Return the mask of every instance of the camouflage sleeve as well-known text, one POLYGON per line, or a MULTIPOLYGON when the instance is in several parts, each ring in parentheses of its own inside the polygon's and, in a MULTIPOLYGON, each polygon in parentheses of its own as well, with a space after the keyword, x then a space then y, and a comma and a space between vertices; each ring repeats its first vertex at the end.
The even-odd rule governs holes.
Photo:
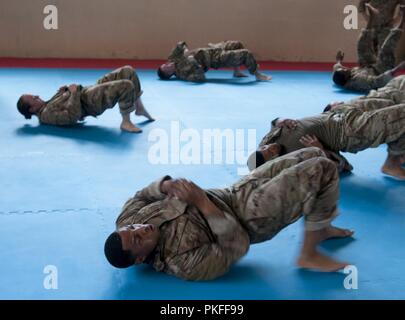
POLYGON ((272 122, 272 127, 270 132, 264 136, 261 142, 260 141, 259 147, 265 145, 272 143, 274 143, 277 138, 281 135, 282 129, 283 128, 276 127, 272 122))
POLYGON ((358 11, 361 13, 365 12, 365 4, 371 0, 360 0, 358 6, 358 11))
POLYGON ((329 150, 325 150, 325 152, 327 156, 330 160, 334 161, 337 166, 339 173, 344 172, 349 172, 353 171, 353 167, 345 157, 343 156, 338 152, 334 152, 329 150))
POLYGON ((178 42, 176 46, 172 51, 168 59, 173 61, 177 60, 182 57, 183 57, 185 49, 186 49, 186 43, 183 41, 179 42, 178 42))
POLYGON ((390 71, 388 71, 378 76, 372 75, 358 75, 351 79, 353 80, 347 82, 344 87, 347 89, 365 93, 369 92, 371 90, 375 90, 383 87, 387 85, 393 78, 393 77, 390 71))
POLYGON ((147 205, 157 201, 162 200, 167 196, 163 193, 162 193, 160 188, 162 183, 167 180, 172 178, 169 176, 165 176, 157 181, 155 181, 145 188, 137 192, 134 197, 130 199, 125 203, 121 213, 118 217, 116 221, 116 227, 126 225, 125 221, 129 218, 135 214, 141 209, 147 205))
POLYGON ((190 69, 190 71, 186 77, 186 79, 185 80, 193 82, 203 82, 206 80, 204 68, 200 65, 194 57, 188 57, 188 59, 189 63, 193 66, 190 69))
POLYGON ((46 105, 44 109, 41 113, 39 118, 41 123, 55 125, 61 125, 61 126, 74 124, 81 119, 82 115, 81 102, 80 103, 81 89, 74 92, 66 91, 60 96, 56 98, 49 101, 46 105))
POLYGON ((198 70, 198 72, 190 74, 187 78, 186 80, 192 82, 204 82, 206 80, 205 73, 203 70, 198 70))
POLYGON ((381 88, 387 85, 394 77, 391 71, 388 71, 376 77, 372 78, 373 88, 374 89, 375 89, 381 88))
POLYGON ((230 213, 224 212, 224 217, 218 216, 206 218, 213 233, 216 237, 216 241, 210 244, 206 244, 198 248, 177 256, 168 261, 166 268, 166 272, 182 279, 195 281, 200 280, 212 280, 226 273, 233 263, 234 263, 247 253, 250 243, 249 236, 243 228, 230 213))

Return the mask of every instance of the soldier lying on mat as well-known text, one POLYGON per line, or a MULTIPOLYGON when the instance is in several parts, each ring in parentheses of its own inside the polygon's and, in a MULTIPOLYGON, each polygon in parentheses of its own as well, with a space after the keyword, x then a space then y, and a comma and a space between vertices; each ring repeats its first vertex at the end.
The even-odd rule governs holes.
POLYGON ((244 47, 242 43, 238 41, 226 41, 215 44, 209 44, 209 48, 201 48, 189 51, 185 42, 179 42, 169 57, 168 62, 160 66, 158 70, 158 76, 163 80, 167 80, 174 76, 179 79, 196 82, 206 81, 205 74, 210 68, 218 69, 219 68, 234 68, 234 77, 247 77, 240 70, 240 66, 245 66, 251 74, 255 76, 257 81, 270 81, 271 77, 259 72, 257 63, 252 53, 244 47))
POLYGON ((339 171, 351 171, 352 167, 344 157, 339 154, 340 151, 354 153, 370 148, 375 148, 382 144, 388 143, 388 156, 382 168, 383 173, 402 180, 405 179, 405 170, 402 166, 405 161, 405 76, 401 76, 392 80, 387 86, 376 91, 372 90, 368 96, 357 98, 345 103, 336 103, 329 105, 322 114, 297 120, 278 118, 272 121, 272 129, 262 140, 257 151, 248 158, 248 166, 251 171, 268 161, 281 155, 307 147, 313 146, 323 149, 327 156, 338 164, 339 171))
POLYGON ((165 272, 186 280, 210 280, 225 274, 234 263, 247 253, 250 245, 272 239, 277 233, 303 216, 305 221, 305 232, 303 245, 297 262, 298 266, 325 272, 333 272, 345 267, 347 263, 338 262, 324 255, 317 250, 318 244, 327 239, 349 237, 353 235, 352 231, 336 228, 330 224, 339 212, 337 208, 339 176, 335 165, 319 148, 308 148, 284 156, 267 163, 251 174, 228 188, 203 190, 192 182, 184 179, 173 180, 169 175, 154 182, 127 201, 116 222, 116 231, 109 236, 105 244, 105 256, 114 267, 124 268, 143 263, 149 264, 157 271, 165 272))
POLYGON ((44 101, 37 96, 29 94, 25 94, 21 96, 17 103, 17 107, 20 113, 24 115, 26 119, 30 119, 33 115, 37 116, 41 124, 58 125, 63 126, 72 125, 82 120, 88 116, 96 117, 102 114, 106 110, 112 108, 118 103, 122 117, 121 129, 124 131, 138 133, 143 131, 134 125, 130 119, 130 113, 134 110, 136 115, 142 115, 146 117, 150 120, 154 120, 145 109, 141 100, 142 91, 139 79, 134 69, 130 66, 126 66, 115 70, 105 75, 94 85, 85 87, 73 84, 69 86, 63 86, 59 90, 50 100, 44 101))
POLYGON ((351 68, 344 67, 342 64, 344 57, 343 53, 339 51, 336 58, 337 62, 334 67, 333 80, 337 86, 341 86, 347 89, 362 92, 368 92, 373 89, 377 89, 385 86, 388 82, 394 78, 397 73, 405 70, 405 61, 396 66, 396 59, 395 54, 398 43, 403 33, 404 14, 405 6, 400 6, 401 12, 395 20, 394 25, 392 30, 386 34, 386 37, 377 50, 374 50, 376 30, 371 28, 376 18, 377 20, 379 13, 367 3, 366 7, 370 15, 367 28, 363 30, 359 39, 357 49, 358 53, 359 67, 351 68))

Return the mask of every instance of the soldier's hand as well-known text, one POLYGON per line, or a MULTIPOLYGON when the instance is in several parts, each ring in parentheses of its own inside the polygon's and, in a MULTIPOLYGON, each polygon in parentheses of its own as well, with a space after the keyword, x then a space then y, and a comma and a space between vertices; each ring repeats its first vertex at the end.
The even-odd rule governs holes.
POLYGON ((75 93, 77 90, 78 86, 75 84, 70 84, 68 88, 71 93, 75 93))
POLYGON ((166 180, 162 183, 160 188, 162 193, 163 193, 169 196, 173 196, 172 191, 173 180, 171 178, 170 180, 166 180))
POLYGON ((185 179, 178 179, 174 181, 172 186, 171 186, 173 190, 172 195, 176 198, 190 205, 192 205, 198 208, 202 207, 208 199, 207 195, 206 195, 205 191, 192 182, 185 179))
POLYGON ((340 50, 339 50, 336 56, 336 61, 338 61, 342 62, 344 59, 344 52, 340 50))
POLYGON ((306 135, 302 137, 299 139, 300 143, 306 147, 316 147, 321 149, 325 149, 324 148, 322 144, 317 138, 316 136, 312 135, 306 135))
POLYGON ((276 124, 277 127, 282 128, 286 127, 287 128, 291 130, 292 130, 296 129, 298 122, 296 120, 288 119, 279 119, 276 124))
POLYGON ((365 8, 365 4, 369 2, 371 0, 360 0, 358 6, 358 8, 359 12, 363 13, 364 12, 366 7, 365 8))

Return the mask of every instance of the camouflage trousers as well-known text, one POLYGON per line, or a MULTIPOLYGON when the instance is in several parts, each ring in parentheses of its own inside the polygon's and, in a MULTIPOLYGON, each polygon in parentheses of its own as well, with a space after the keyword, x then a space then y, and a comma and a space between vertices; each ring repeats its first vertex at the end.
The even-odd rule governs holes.
POLYGON ((209 44, 210 48, 207 48, 197 51, 194 56, 198 62, 199 62, 208 69, 208 68, 212 68, 216 69, 221 68, 233 68, 243 66, 245 66, 252 75, 258 70, 258 65, 254 56, 250 50, 246 49, 242 43, 238 41, 226 41, 221 43, 213 44, 209 44))
POLYGON ((208 44, 209 47, 214 48, 219 48, 223 50, 238 50, 245 49, 245 47, 242 42, 238 41, 234 41, 228 40, 229 41, 224 41, 217 43, 212 43, 208 44))
POLYGON ((142 93, 139 79, 134 70, 131 66, 124 66, 105 75, 100 79, 98 80, 96 85, 85 87, 82 92, 81 99, 82 107, 85 112, 85 116, 97 116, 101 114, 106 110, 114 107, 118 102, 121 114, 128 114, 135 110, 135 101, 140 97, 142 93))
POLYGON ((388 32, 381 30, 377 31, 373 29, 363 29, 358 42, 358 58, 360 67, 368 67, 372 66, 376 71, 378 75, 394 68, 396 64, 396 49, 403 32, 402 29, 393 29, 388 32), (382 41, 381 37, 385 36, 384 40, 379 48, 375 49, 375 39, 376 35, 382 41))
POLYGON ((237 215, 242 224, 248 231, 252 244, 268 240, 275 236, 281 230, 304 216, 306 229, 310 231, 320 230, 330 225, 331 221, 337 216, 337 203, 339 195, 339 178, 336 165, 330 160, 326 158, 324 152, 317 148, 306 148, 288 154, 266 163, 235 184, 231 188, 233 212, 237 215))
POLYGON ((366 98, 371 98, 388 100, 392 101, 392 104, 405 104, 405 75, 400 76, 396 77, 390 81, 387 85, 377 90, 372 90, 366 98))
POLYGON ((405 155, 405 104, 392 105, 379 108, 378 104, 366 106, 370 110, 365 112, 360 108, 354 108, 345 115, 344 135, 342 151, 354 153, 370 148, 374 148, 386 143, 388 144, 388 153, 391 155, 405 155), (372 110, 373 105, 376 110, 372 110))

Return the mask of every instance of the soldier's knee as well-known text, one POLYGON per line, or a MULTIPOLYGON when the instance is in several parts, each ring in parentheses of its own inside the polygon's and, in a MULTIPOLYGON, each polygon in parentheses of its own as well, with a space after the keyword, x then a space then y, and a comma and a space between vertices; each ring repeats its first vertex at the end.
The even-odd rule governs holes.
POLYGON ((135 87, 132 81, 128 80, 120 80, 119 85, 122 90, 127 91, 134 91, 135 89, 135 87))
POLYGON ((133 67, 128 65, 121 67, 121 71, 120 72, 124 79, 125 78, 131 80, 133 79, 134 75, 135 72, 133 67))
POLYGON ((132 66, 128 65, 124 66, 121 68, 121 69, 128 72, 134 72, 134 68, 132 66))

